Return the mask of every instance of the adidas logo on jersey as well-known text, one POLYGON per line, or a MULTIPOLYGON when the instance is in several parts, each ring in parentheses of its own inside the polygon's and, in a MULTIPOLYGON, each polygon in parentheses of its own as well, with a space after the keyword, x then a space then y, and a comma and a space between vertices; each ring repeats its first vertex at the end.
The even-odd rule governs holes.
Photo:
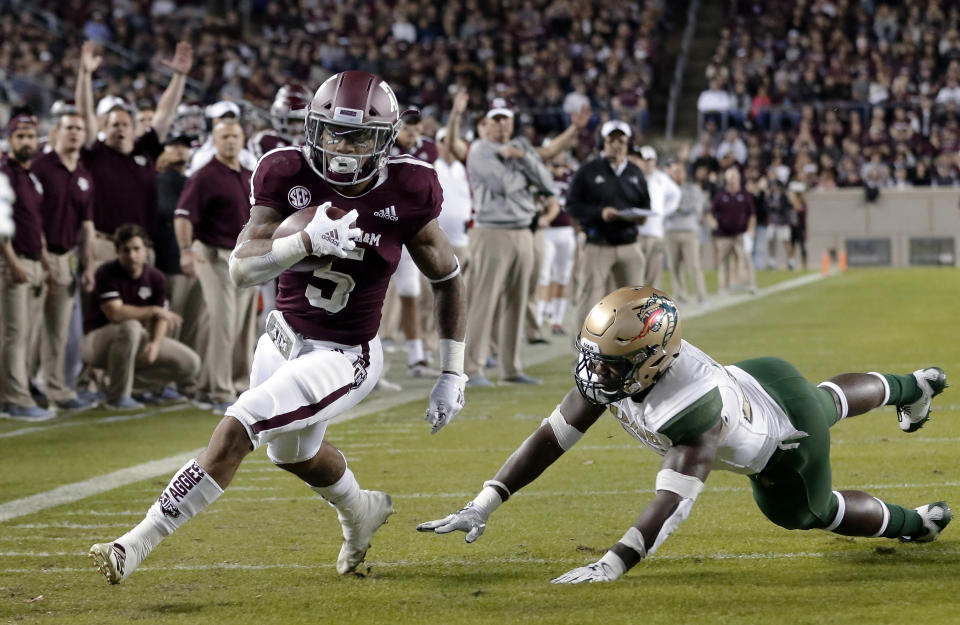
POLYGON ((373 213, 373 215, 378 217, 392 221, 398 221, 398 218, 395 207, 396 206, 392 205, 387 207, 373 213))

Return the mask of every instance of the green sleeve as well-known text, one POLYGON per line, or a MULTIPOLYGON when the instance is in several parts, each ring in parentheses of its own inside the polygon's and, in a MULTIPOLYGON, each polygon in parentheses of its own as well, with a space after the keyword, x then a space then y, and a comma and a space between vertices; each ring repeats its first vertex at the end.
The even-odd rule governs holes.
POLYGON ((681 443, 686 440, 693 439, 712 428, 721 419, 722 409, 722 401, 719 389, 715 387, 676 415, 660 428, 659 432, 665 435, 674 443, 681 443))

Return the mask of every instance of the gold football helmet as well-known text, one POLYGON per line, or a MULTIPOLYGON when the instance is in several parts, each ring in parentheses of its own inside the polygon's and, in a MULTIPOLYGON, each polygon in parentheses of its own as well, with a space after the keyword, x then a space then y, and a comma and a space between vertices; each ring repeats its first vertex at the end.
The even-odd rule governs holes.
POLYGON ((578 360, 575 373, 575 380, 582 395, 592 403, 606 405, 637 394, 651 387, 666 371, 679 355, 681 348, 681 325, 677 305, 664 293, 650 287, 623 287, 607 295, 591 309, 577 338, 578 360))

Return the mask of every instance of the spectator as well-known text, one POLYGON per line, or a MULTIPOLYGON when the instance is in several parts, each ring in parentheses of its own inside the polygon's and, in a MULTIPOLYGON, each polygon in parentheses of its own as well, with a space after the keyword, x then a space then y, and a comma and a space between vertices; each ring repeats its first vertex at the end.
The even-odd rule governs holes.
POLYGON ((181 269, 185 275, 198 278, 211 322, 203 364, 200 387, 207 392, 214 414, 223 414, 236 399, 237 385, 248 379, 255 343, 256 309, 256 288, 238 288, 230 277, 228 260, 240 233, 250 217, 250 171, 240 164, 239 154, 244 145, 244 137, 238 119, 221 119, 213 128, 212 137, 217 151, 213 159, 187 180, 175 212, 174 225, 180 250, 181 269))
POLYGON ((467 159, 467 169, 473 194, 476 226, 470 235, 471 272, 468 291, 468 328, 465 370, 472 386, 491 386, 482 372, 488 353, 489 338, 495 309, 502 303, 500 314, 500 363, 503 381, 518 383, 540 383, 523 372, 519 349, 527 302, 527 294, 534 264, 532 223, 537 213, 534 193, 551 195, 552 177, 530 142, 523 138, 511 138, 514 127, 514 113, 504 98, 494 98, 487 113, 486 136, 471 145, 467 159))
POLYGON ((201 363, 198 355, 186 346, 166 336, 167 329, 180 325, 181 317, 166 308, 166 283, 162 272, 145 263, 149 238, 140 226, 129 224, 120 227, 114 235, 118 259, 105 263, 96 272, 93 304, 84 321, 83 361, 91 366, 105 369, 109 380, 106 387, 106 408, 113 410, 141 409, 144 405, 132 398, 134 383, 161 398, 167 398, 172 391, 165 386, 172 382, 184 386, 199 373, 201 363))
POLYGON ((741 189, 741 175, 738 169, 731 167, 724 172, 725 188, 713 198, 711 213, 711 226, 715 230, 714 241, 717 249, 718 267, 718 294, 722 295, 726 294, 743 269, 745 269, 747 287, 752 294, 757 290, 753 268, 744 245, 744 234, 753 239, 756 222, 755 208, 750 194, 741 189))
POLYGON ((8 178, 15 197, 13 205, 14 236, 2 242, 3 269, 2 292, 0 296, 0 309, 3 326, 3 377, 0 381, 0 398, 3 412, 12 418, 30 421, 40 421, 53 418, 56 413, 38 406, 29 392, 28 348, 36 343, 35 337, 40 328, 46 283, 42 221, 43 188, 31 171, 32 162, 37 152, 37 119, 29 114, 21 113, 15 115, 8 123, 5 134, 9 143, 9 152, 4 156, 0 170, 8 178))
MULTIPOLYGON (((184 319, 178 328, 168 329, 168 336, 183 343, 200 354, 204 354, 209 335, 208 326, 209 321, 200 284, 195 276, 186 276, 181 269, 180 250, 174 227, 175 211, 187 179, 185 173, 190 157, 191 136, 179 134, 169 136, 159 161, 163 166, 158 175, 158 232, 153 244, 156 256, 155 267, 165 274, 170 310, 184 319)), ((196 391, 195 385, 191 384, 185 390, 194 396, 196 391)))
POLYGON ((642 171, 627 159, 628 144, 632 135, 630 127, 624 121, 614 120, 605 123, 601 128, 603 143, 602 155, 582 165, 571 180, 565 208, 579 224, 587 239, 578 258, 576 327, 581 326, 590 307, 608 291, 608 280, 612 278, 617 286, 638 285, 643 283, 645 272, 645 257, 642 243, 638 242, 638 226, 651 214, 650 197, 642 171))
MULTIPOLYGON (((166 138, 182 96, 186 75, 192 64, 192 49, 189 44, 179 43, 173 60, 166 64, 173 70, 173 76, 157 107, 149 129, 138 139, 134 139, 133 112, 121 104, 115 104, 107 112, 107 127, 105 140, 99 141, 94 133, 88 133, 82 157, 84 164, 90 171, 94 187, 94 223, 96 230, 93 252, 95 265, 115 257, 115 248, 111 244, 113 232, 123 223, 132 222, 142 226, 146 232, 155 232, 157 225, 157 176, 153 161, 163 152, 162 142, 166 138)), ((88 129, 96 127, 93 105, 92 76, 102 61, 93 42, 88 41, 82 46, 76 89, 77 108, 88 129)))
POLYGON ((722 160, 728 154, 732 154, 736 162, 741 166, 746 163, 748 155, 746 145, 735 128, 730 128, 725 132, 723 141, 718 145, 715 154, 717 159, 722 160))
POLYGON ((677 211, 670 215, 665 219, 666 244, 672 278, 672 290, 678 302, 684 303, 688 298, 688 279, 692 280, 698 303, 703 304, 706 299, 706 289, 700 254, 702 222, 708 203, 708 199, 699 186, 687 180, 687 171, 682 163, 676 162, 668 168, 668 172, 680 189, 680 201, 677 211))
POLYGON ((677 210, 680 202, 680 188, 664 170, 657 168, 657 153, 652 146, 647 145, 639 148, 638 153, 630 159, 642 170, 646 181, 650 202, 651 213, 644 222, 638 225, 638 239, 644 246, 645 268, 643 284, 660 289, 666 254, 664 221, 677 210))
POLYGON ((59 116, 54 150, 36 159, 31 169, 43 187, 42 218, 47 250, 47 264, 50 272, 43 310, 43 331, 41 337, 41 360, 45 377, 45 392, 49 400, 64 410, 84 410, 96 406, 90 398, 79 398, 75 390, 68 386, 66 378, 66 352, 71 320, 76 302, 77 266, 84 268, 78 282, 84 293, 91 293, 94 285, 92 247, 93 233, 93 179, 80 161, 80 151, 85 142, 86 131, 83 118, 74 112, 59 116), (81 251, 79 263, 75 249, 79 242, 81 251))

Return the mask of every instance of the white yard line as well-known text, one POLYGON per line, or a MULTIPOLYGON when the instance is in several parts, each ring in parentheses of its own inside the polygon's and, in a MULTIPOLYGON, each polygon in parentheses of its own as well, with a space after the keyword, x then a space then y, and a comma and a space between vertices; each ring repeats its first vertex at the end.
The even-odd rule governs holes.
MULTIPOLYGON (((195 450, 152 461, 79 482, 64 485, 49 491, 0 504, 0 523, 64 504, 73 502, 136 482, 171 473, 200 452, 201 448, 195 450)), ((757 295, 745 294, 711 299, 705 306, 689 308, 684 318, 695 318, 725 308, 772 294, 806 285, 824 278, 821 274, 809 274, 762 289, 757 295)), ((334 423, 349 421, 356 418, 428 396, 431 386, 420 383, 399 393, 389 394, 383 393, 362 403, 355 409, 335 419, 334 423)), ((530 350, 529 364, 539 364, 570 353, 569 340, 551 342, 545 349, 530 350)), ((29 427, 0 434, 0 439, 63 427, 73 427, 89 423, 80 421, 66 421, 48 426, 29 427)), ((183 406, 172 406, 136 414, 108 416, 92 422, 114 422, 123 420, 144 418, 184 408, 183 406)))
MULTIPOLYGON (((574 563, 583 563, 591 558, 591 554, 585 553, 581 555, 552 559, 515 557, 505 557, 466 559, 437 558, 390 561, 380 561, 372 557, 366 562, 372 569, 383 568, 412 568, 425 569, 440 566, 463 566, 472 567, 502 564, 537 565, 551 564, 560 566, 557 575, 564 572, 562 565, 574 563)), ((868 553, 867 549, 853 549, 844 551, 765 552, 684 554, 656 554, 655 561, 677 562, 692 561, 739 561, 838 558, 850 558, 860 560, 868 553)), ((332 570, 335 564, 305 564, 291 563, 251 564, 232 562, 223 562, 198 565, 177 565, 167 566, 145 565, 138 568, 138 572, 157 571, 220 571, 225 570, 248 571, 281 570, 332 570)), ((0 569, 0 574, 70 574, 93 571, 92 567, 46 567, 44 568, 14 568, 0 569)), ((41 557, 82 557, 87 554, 80 552, 41 552, 41 557)), ((923 548, 923 556, 938 555, 951 555, 952 551, 941 548, 923 548)), ((37 554, 16 552, 9 552, 9 557, 28 557, 37 554)), ((8 554, 0 552, 0 558, 8 554)))
POLYGON ((202 448, 137 465, 82 481, 64 485, 49 491, 0 504, 0 522, 6 521, 67 503, 70 503, 120 487, 162 475, 170 474, 200 452, 202 448))

